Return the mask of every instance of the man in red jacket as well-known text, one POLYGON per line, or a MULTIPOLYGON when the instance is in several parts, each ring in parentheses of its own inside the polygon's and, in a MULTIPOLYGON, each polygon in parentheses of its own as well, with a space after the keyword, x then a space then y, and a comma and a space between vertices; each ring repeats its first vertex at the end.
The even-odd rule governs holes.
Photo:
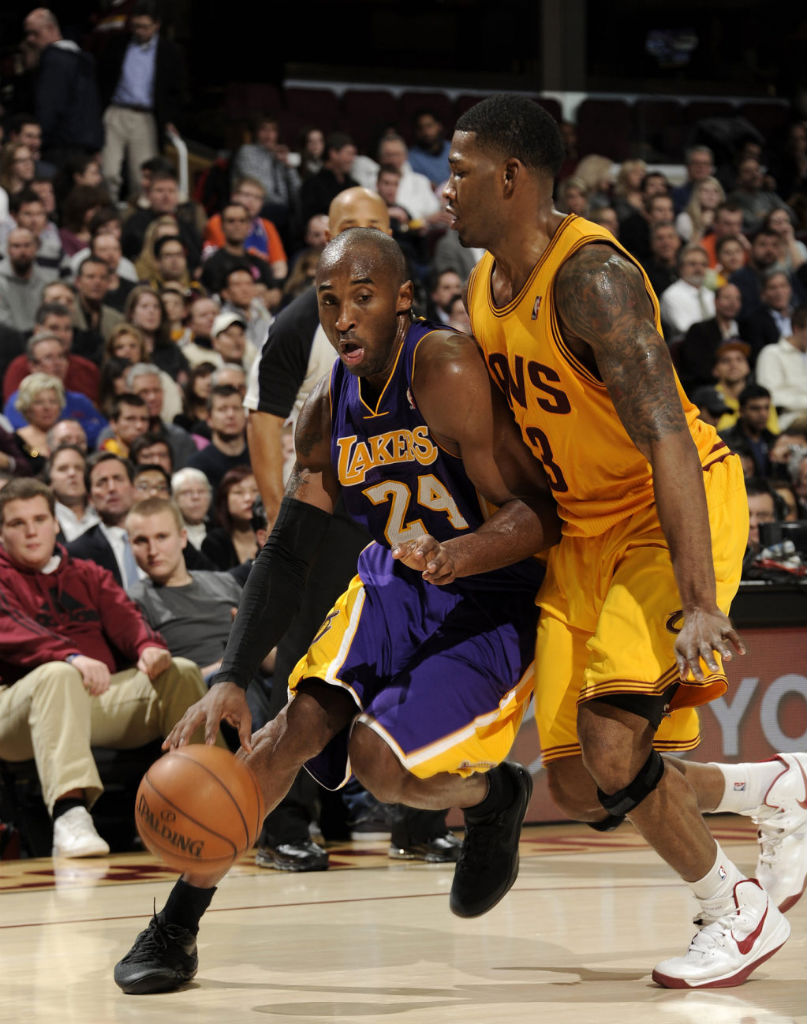
POLYGON ((103 788, 90 748, 94 745, 123 749, 137 747, 168 733, 187 708, 207 691, 197 666, 185 659, 172 659, 161 636, 149 628, 137 608, 106 570, 94 563, 71 558, 56 540, 58 529, 51 490, 37 479, 16 479, 0 492, 0 758, 13 761, 35 758, 44 799, 54 821, 53 855, 76 857, 108 854, 109 848, 95 830, 89 810, 103 788), (118 672, 117 657, 135 666, 118 672))

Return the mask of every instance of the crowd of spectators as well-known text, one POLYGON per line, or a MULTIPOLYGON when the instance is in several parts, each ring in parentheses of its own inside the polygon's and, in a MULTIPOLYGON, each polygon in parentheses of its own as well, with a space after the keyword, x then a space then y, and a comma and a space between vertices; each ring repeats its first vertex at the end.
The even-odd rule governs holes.
MULTIPOLYGON (((471 329, 461 296, 469 271, 481 253, 461 248, 443 206, 451 126, 424 108, 409 125, 389 125, 372 153, 360 152, 351 135, 323 123, 302 132, 296 152, 281 138, 279 120, 270 113, 255 120, 250 137, 217 165, 219 189, 203 174, 187 196, 163 145, 183 119, 182 52, 166 37, 155 0, 138 0, 129 7, 128 30, 115 33, 96 60, 63 35, 52 12, 37 8, 25 20, 22 48, 29 68, 30 107, 4 116, 0 157, 0 362, 4 407, 0 422, 0 481, 37 476, 48 485, 63 553, 106 567, 118 585, 134 596, 154 630, 195 607, 235 609, 239 595, 230 570, 242 579, 259 545, 252 512, 259 490, 250 460, 244 399, 269 327, 280 310, 309 287, 327 237, 329 203, 343 190, 359 185, 381 195, 414 279, 418 312, 461 331, 471 329), (174 588, 170 601, 156 596, 161 587, 174 588)), ((577 153, 574 124, 563 123, 568 155, 556 191, 557 208, 598 222, 637 259, 659 297, 663 328, 683 389, 746 465, 752 514, 749 561, 760 552, 758 505, 779 520, 807 519, 807 126, 796 120, 785 138, 747 143, 718 168, 710 148, 699 144, 687 151, 685 179, 674 185, 662 170, 634 158, 617 166, 604 156, 577 153)), ((173 655, 191 654, 205 627, 200 619, 168 638, 173 655)), ((201 669, 211 670, 227 629, 206 635, 201 669)))

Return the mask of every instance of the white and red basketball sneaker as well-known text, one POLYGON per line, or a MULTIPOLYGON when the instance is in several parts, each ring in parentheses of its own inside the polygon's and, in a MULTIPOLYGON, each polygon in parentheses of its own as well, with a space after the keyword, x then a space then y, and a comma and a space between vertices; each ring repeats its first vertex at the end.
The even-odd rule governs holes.
POLYGON ((758 826, 759 852, 756 869, 756 877, 769 894, 775 905, 783 912, 789 910, 800 898, 807 887, 807 753, 781 753, 776 758, 784 767, 768 789, 763 804, 753 812, 752 819, 758 826))
POLYGON ((790 925, 755 879, 743 879, 734 886, 733 908, 722 916, 713 919, 707 911, 703 918, 709 921, 696 933, 685 956, 665 960, 657 965, 652 974, 653 981, 665 988, 733 987, 742 984, 754 969, 775 953, 790 936, 790 925))

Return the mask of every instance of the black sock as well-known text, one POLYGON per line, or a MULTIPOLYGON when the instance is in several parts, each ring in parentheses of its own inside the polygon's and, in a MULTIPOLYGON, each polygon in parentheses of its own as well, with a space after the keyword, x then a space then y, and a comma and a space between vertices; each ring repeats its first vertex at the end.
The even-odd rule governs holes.
POLYGON ((179 879, 175 885, 160 915, 166 923, 180 926, 196 934, 198 930, 201 918, 208 907, 217 888, 215 887, 208 889, 197 888, 179 879))
POLYGON ((83 798, 79 797, 73 798, 65 798, 57 800, 54 805, 52 815, 52 820, 55 821, 63 814, 75 807, 86 807, 85 802, 83 798))
POLYGON ((486 797, 479 803, 464 810, 465 818, 471 820, 480 820, 490 817, 509 805, 512 801, 515 795, 511 781, 507 773, 496 767, 487 773, 489 788, 486 797))

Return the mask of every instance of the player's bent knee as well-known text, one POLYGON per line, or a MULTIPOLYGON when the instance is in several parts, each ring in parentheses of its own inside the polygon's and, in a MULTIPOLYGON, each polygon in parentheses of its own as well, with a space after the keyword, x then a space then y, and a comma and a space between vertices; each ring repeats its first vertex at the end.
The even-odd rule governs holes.
POLYGON ((647 798, 659 785, 665 769, 664 760, 654 748, 634 779, 624 787, 613 793, 606 793, 598 788, 597 795, 603 807, 613 819, 626 817, 647 798))
POLYGON ((589 822, 602 816, 602 808, 596 796, 596 785, 584 768, 579 758, 565 758, 548 762, 545 766, 549 791, 552 798, 559 810, 572 820, 589 822))
POLYGON ((406 773, 387 744, 371 729, 361 723, 357 723, 351 735, 349 746, 349 753, 351 768, 358 781, 379 800, 385 803, 395 803, 401 800, 406 773))

